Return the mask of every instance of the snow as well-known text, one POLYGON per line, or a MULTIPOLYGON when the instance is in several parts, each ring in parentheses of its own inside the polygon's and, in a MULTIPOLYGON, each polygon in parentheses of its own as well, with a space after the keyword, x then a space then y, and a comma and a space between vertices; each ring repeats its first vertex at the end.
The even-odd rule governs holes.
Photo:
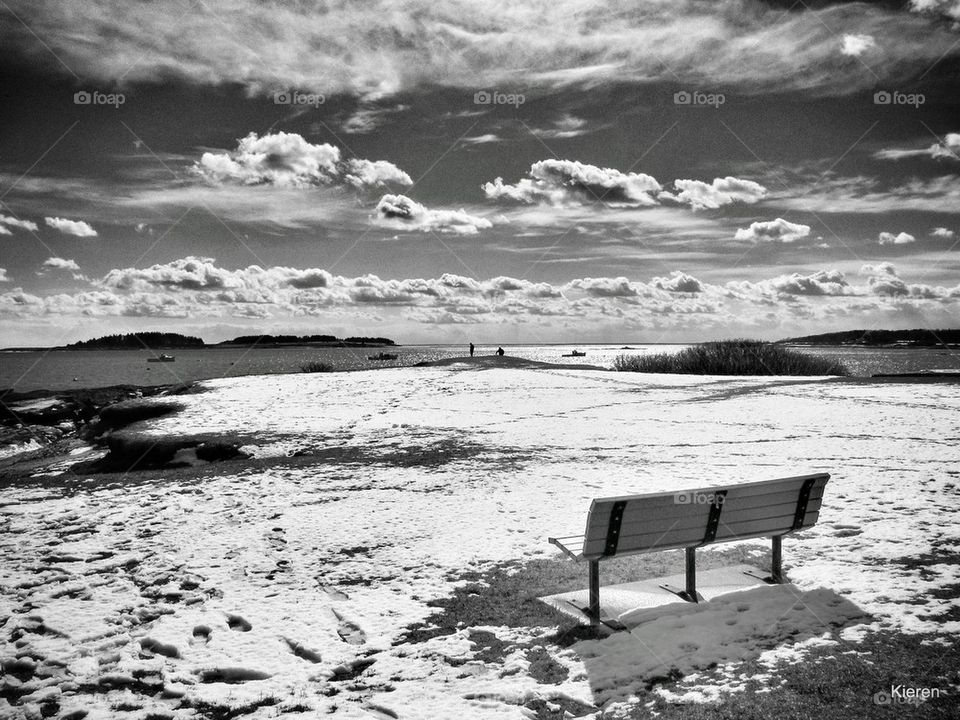
MULTIPOLYGON (((241 439, 256 460, 186 471, 63 481, 68 475, 0 487, 0 651, 5 689, 15 688, 23 704, 0 710, 0 717, 30 717, 56 693, 62 714, 84 708, 92 717, 199 716, 202 703, 251 708, 249 718, 323 713, 345 718, 522 718, 531 699, 596 707, 634 702, 648 680, 672 666, 691 677, 713 662, 734 664, 748 658, 802 657, 807 642, 831 642, 825 635, 846 623, 845 638, 870 627, 916 632, 957 633, 960 623, 935 618, 960 604, 929 591, 960 580, 960 568, 936 555, 959 550, 957 493, 960 386, 789 378, 758 379, 636 375, 582 370, 459 370, 454 367, 234 378, 204 382, 207 392, 179 397, 184 411, 137 424, 133 430, 151 436, 230 436, 241 439), (754 588, 715 598, 703 606, 670 607, 630 631, 560 649, 540 640, 554 628, 468 627, 421 642, 397 642, 407 628, 436 612, 429 602, 450 596, 467 571, 482 571, 504 562, 561 557, 545 538, 580 532, 592 497, 746 482, 820 471, 831 473, 818 526, 784 541, 784 559, 792 585, 754 588), (569 675, 546 685, 530 676, 528 656, 514 648, 499 660, 483 660, 470 634, 481 629, 520 647, 541 644, 569 675)), ((675 691, 689 701, 716 699, 716 686, 675 691)))

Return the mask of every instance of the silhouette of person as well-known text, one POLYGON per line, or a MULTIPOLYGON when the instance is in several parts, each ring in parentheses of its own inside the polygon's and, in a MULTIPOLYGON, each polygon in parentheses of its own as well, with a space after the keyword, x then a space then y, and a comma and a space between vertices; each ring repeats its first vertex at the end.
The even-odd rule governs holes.
POLYGON ((472 357, 474 356, 475 347, 472 341, 469 345, 469 350, 471 358, 472 357))
POLYGON ((497 355, 502 357, 505 354, 503 348, 499 346, 496 352, 497 355))

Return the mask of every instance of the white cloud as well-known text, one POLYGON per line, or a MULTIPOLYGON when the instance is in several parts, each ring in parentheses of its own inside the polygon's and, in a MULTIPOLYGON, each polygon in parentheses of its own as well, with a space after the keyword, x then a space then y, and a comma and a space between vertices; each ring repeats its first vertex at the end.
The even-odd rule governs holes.
POLYGON ((841 54, 849 56, 857 57, 870 49, 876 48, 876 43, 873 37, 869 35, 845 34, 842 41, 841 54))
POLYGON ((913 11, 924 13, 935 13, 950 17, 956 20, 960 20, 960 0, 911 0, 910 6, 913 11))
POLYGON ((492 133, 486 133, 481 135, 465 137, 460 141, 469 145, 494 143, 495 142, 500 142, 501 138, 497 135, 492 133))
MULTIPOLYGON (((39 40, 78 75, 104 81, 151 82, 174 76, 210 85, 240 83, 256 90, 297 88, 331 94, 344 93, 375 97, 423 86, 481 88, 513 83, 532 88, 623 83, 624 78, 695 82, 711 87, 850 90, 871 87, 880 79, 931 66, 938 58, 956 53, 949 27, 939 27, 921 15, 890 11, 881 4, 840 4, 785 13, 741 0, 683 0, 635 3, 627 14, 618 3, 591 5, 586 12, 582 0, 504 4, 469 0, 385 0, 375 3, 338 4, 335 11, 317 12, 312 3, 275 4, 265 17, 261 2, 234 0, 216 13, 189 6, 188 13, 158 12, 152 3, 90 2, 39 3, 32 0, 8 0, 31 34, 15 23, 0 25, 0 44, 29 57, 39 40), (885 49, 866 74, 859 64, 836 65, 836 27, 872 37, 885 49)), ((957 17, 956 0, 913 0, 914 8, 957 17)))
POLYGON ((380 225, 403 230, 414 230, 461 234, 476 234, 479 230, 492 227, 491 221, 485 218, 471 215, 462 210, 432 210, 403 195, 384 195, 377 204, 375 221, 380 225))
POLYGON ((450 274, 426 278, 387 279, 372 275, 343 278, 320 268, 261 267, 221 268, 210 258, 187 258, 143 268, 116 268, 84 291, 37 296, 16 288, 0 295, 0 322, 69 316, 88 319, 99 317, 178 318, 191 320, 197 328, 231 317, 270 319, 270 327, 298 325, 308 332, 309 317, 337 315, 356 327, 357 317, 373 317, 382 327, 407 332, 418 324, 482 323, 494 326, 561 328, 616 334, 625 328, 690 332, 691 340, 706 333, 777 330, 783 323, 808 322, 812 332, 825 323, 849 323, 852 317, 881 320, 892 312, 949 319, 960 300, 960 288, 906 284, 891 263, 864 266, 865 284, 850 285, 840 270, 823 270, 807 274, 797 273, 756 281, 732 281, 721 285, 704 282, 679 271, 645 282, 624 277, 587 277, 556 284, 502 276, 486 279, 450 274))
POLYGON ((703 291, 704 287, 702 283, 694 277, 682 272, 676 271, 672 273, 670 278, 655 277, 652 281, 653 287, 670 292, 681 293, 698 293, 703 291))
POLYGON ((577 279, 568 283, 569 287, 585 291, 588 295, 607 298, 616 297, 620 298, 627 297, 634 297, 639 294, 637 287, 623 276, 614 278, 589 278, 577 279))
POLYGON ((531 132, 537 137, 544 139, 563 139, 580 136, 591 132, 594 128, 589 128, 586 120, 569 114, 566 114, 552 122, 550 126, 541 128, 531 128, 531 132))
POLYGON ((954 237, 954 231, 944 227, 936 227, 931 232, 931 236, 940 238, 944 238, 949 239, 954 237))
POLYGON ((643 173, 623 172, 610 168, 604 168, 576 161, 548 159, 537 162, 532 165, 527 178, 523 178, 515 184, 504 183, 501 177, 486 183, 482 187, 487 197, 493 199, 505 199, 529 204, 548 203, 556 205, 604 203, 611 206, 630 207, 652 206, 658 204, 653 195, 661 190, 661 185, 656 179, 643 173))
POLYGON ((10 278, 7 275, 7 268, 0 268, 0 283, 10 282, 10 278))
POLYGON ((910 295, 910 291, 905 282, 898 277, 895 266, 888 262, 883 262, 876 265, 866 264, 861 269, 861 275, 868 275, 868 284, 871 290, 877 295, 896 296, 910 295))
POLYGON ((346 169, 344 177, 346 182, 358 188, 382 187, 389 184, 406 185, 412 185, 412 180, 408 174, 389 162, 381 160, 373 161, 362 159, 351 159, 346 162, 346 169))
POLYGON ((379 187, 389 183, 412 185, 412 179, 404 172, 391 163, 382 160, 376 161, 353 159, 342 161, 339 148, 326 143, 312 144, 296 133, 280 132, 259 137, 254 132, 239 140, 236 151, 220 153, 205 152, 194 166, 194 171, 208 181, 216 184, 271 185, 283 188, 305 188, 346 183, 358 188, 379 187))
POLYGON ((912 243, 916 241, 915 237, 905 232, 900 232, 899 234, 895 235, 889 232, 881 232, 879 235, 879 244, 883 245, 892 244, 899 245, 912 243))
POLYGON ((50 257, 42 263, 42 268, 52 270, 62 270, 79 272, 80 266, 72 259, 67 259, 56 257, 50 257))
POLYGON ((811 231, 810 226, 790 222, 778 217, 773 221, 754 222, 747 228, 739 228, 735 234, 735 240, 768 241, 777 241, 788 243, 807 237, 811 231))
POLYGON ((845 279, 844 273, 838 270, 822 270, 806 276, 797 273, 780 276, 769 281, 771 286, 780 292, 793 295, 843 295, 852 294, 853 291, 845 279))
POLYGON ((767 189, 758 183, 730 176, 723 178, 715 178, 710 184, 697 180, 678 179, 672 184, 680 192, 674 193, 664 192, 660 194, 660 198, 688 205, 695 210, 714 209, 736 202, 755 203, 767 195, 767 189))
POLYGON ((5 226, 24 229, 32 231, 38 231, 38 225, 32 221, 19 219, 11 216, 0 214, 0 234, 10 235, 11 234, 5 226))
POLYGON ((78 221, 55 217, 45 217, 45 222, 48 226, 56 229, 64 234, 80 237, 95 237, 98 235, 97 231, 84 221, 78 221))
POLYGON ((876 159, 895 160, 914 157, 929 157, 933 159, 945 159, 960 160, 960 133, 947 133, 941 141, 924 148, 911 149, 895 148, 881 150, 873 154, 876 159))

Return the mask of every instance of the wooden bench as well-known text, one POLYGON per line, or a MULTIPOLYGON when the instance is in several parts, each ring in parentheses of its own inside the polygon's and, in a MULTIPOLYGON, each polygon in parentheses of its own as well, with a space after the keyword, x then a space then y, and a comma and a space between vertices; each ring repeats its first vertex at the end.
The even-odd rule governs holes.
POLYGON ((695 549, 705 545, 762 537, 772 537, 772 571, 766 582, 782 583, 782 536, 814 526, 818 519, 824 490, 830 474, 821 473, 727 486, 596 499, 591 502, 584 535, 548 539, 574 560, 589 563, 589 606, 583 609, 594 625, 600 623, 599 576, 599 561, 630 555, 682 548, 686 551, 686 588, 682 589, 661 585, 690 603, 704 600, 696 588, 695 549))

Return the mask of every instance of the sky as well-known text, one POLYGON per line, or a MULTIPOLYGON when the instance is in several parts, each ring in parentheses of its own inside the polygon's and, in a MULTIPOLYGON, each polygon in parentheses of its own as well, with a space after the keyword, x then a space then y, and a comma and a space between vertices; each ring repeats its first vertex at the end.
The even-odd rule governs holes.
POLYGON ((524 3, 468 0, 288 1, 220 0, 0 0, 0 347, 55 345, 117 332, 160 330, 197 335, 210 342, 256 333, 387 336, 401 343, 686 342, 732 337, 771 339, 857 328, 958 327, 960 286, 960 0, 858 2, 725 0, 530 0, 524 3))

